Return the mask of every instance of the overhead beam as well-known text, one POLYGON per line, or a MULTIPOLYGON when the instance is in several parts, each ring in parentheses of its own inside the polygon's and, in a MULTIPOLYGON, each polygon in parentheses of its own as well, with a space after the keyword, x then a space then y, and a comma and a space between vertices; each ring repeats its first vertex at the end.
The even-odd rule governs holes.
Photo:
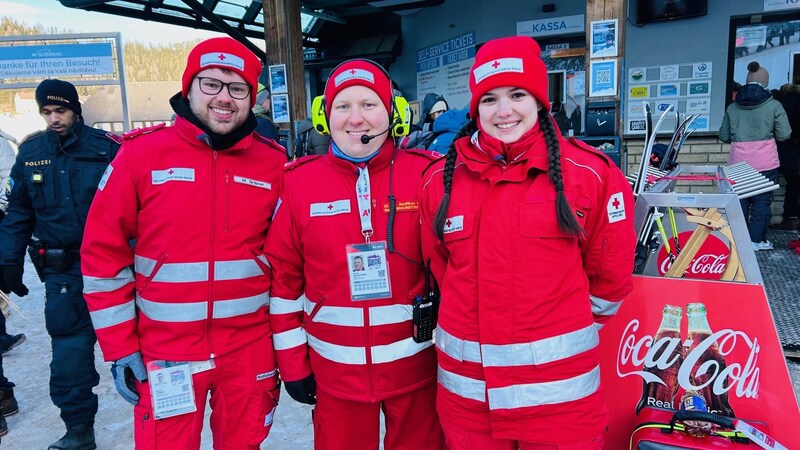
POLYGON ((215 15, 213 11, 206 8, 196 0, 182 0, 182 2, 198 13, 212 24, 218 28, 218 30, 227 34, 231 37, 240 42, 258 56, 261 61, 266 61, 267 57, 265 52, 250 41, 240 30, 229 25, 226 21, 215 15))

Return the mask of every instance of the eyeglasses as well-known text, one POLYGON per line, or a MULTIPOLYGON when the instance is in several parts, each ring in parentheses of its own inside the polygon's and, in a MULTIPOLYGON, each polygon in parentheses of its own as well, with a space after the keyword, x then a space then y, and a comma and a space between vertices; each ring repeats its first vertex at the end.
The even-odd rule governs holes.
POLYGON ((250 87, 247 83, 237 82, 225 83, 217 79, 208 77, 197 77, 200 89, 204 93, 208 95, 215 95, 220 93, 223 87, 227 87, 230 97, 241 100, 242 99, 246 99, 250 93, 250 87))

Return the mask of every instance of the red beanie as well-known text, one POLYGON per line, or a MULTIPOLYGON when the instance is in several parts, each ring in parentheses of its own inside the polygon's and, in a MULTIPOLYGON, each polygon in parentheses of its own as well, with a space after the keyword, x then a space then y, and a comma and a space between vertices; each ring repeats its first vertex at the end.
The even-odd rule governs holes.
POLYGON ((230 70, 240 75, 250 87, 250 96, 251 108, 255 102, 259 77, 262 71, 262 63, 255 54, 241 43, 229 37, 217 37, 200 42, 192 49, 187 59, 187 64, 182 77, 182 96, 187 96, 194 77, 203 70, 214 67, 230 70))
POLYGON ((328 78, 324 92, 325 100, 325 111, 326 117, 330 117, 331 108, 336 95, 344 89, 349 87, 358 85, 366 87, 374 91, 380 98, 390 115, 393 92, 391 82, 384 69, 373 62, 362 59, 353 59, 344 62, 335 68, 328 78))
POLYGON ((470 112, 470 118, 478 118, 478 106, 481 96, 492 89, 500 87, 512 87, 523 88, 532 94, 537 101, 545 110, 550 111, 550 105, 548 95, 548 78, 547 69, 541 57, 541 51, 539 46, 533 38, 525 36, 515 36, 491 40, 486 43, 478 50, 470 75, 469 85, 471 91, 470 112))

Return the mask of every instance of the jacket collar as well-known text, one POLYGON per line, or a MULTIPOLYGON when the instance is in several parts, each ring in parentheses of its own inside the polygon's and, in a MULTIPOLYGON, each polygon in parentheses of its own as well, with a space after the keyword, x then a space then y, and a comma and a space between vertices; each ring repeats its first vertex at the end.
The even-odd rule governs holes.
MULTIPOLYGON (((193 145, 197 145, 212 150, 207 140, 207 133, 181 116, 176 116, 173 127, 177 132, 180 138, 188 142, 193 145)), ((223 150, 226 152, 246 149, 252 145, 252 132, 229 147, 223 150)))
POLYGON ((358 167, 368 166, 371 170, 376 171, 385 167, 392 161, 395 151, 394 139, 388 136, 384 143, 375 156, 365 163, 354 163, 335 156, 330 148, 328 152, 325 156, 330 164, 337 170, 343 173, 352 174, 358 173, 358 167))
POLYGON ((540 128, 537 126, 529 131, 513 144, 506 144, 478 129, 469 139, 461 139, 457 142, 456 149, 469 170, 479 174, 480 178, 494 182, 502 180, 515 182, 519 182, 526 178, 530 170, 547 171, 549 167, 546 142, 540 128), (515 155, 508 164, 505 160, 505 155, 515 155))
POLYGON ((50 130, 46 130, 46 135, 49 142, 53 144, 50 148, 50 151, 54 154, 60 149, 64 149, 72 147, 74 145, 86 135, 84 128, 84 124, 82 116, 77 116, 74 122, 67 131, 67 134, 63 137, 54 131, 50 130))

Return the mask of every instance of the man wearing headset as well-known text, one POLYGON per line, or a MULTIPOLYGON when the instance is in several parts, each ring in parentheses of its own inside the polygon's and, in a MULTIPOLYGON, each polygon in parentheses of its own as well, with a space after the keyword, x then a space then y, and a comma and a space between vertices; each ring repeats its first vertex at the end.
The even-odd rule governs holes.
POLYGON ((317 405, 313 413, 315 449, 372 449, 378 447, 380 411, 385 414, 386 428, 385 449, 444 449, 444 441, 434 405, 436 385, 436 359, 431 341, 416 342, 413 338, 412 309, 415 299, 427 292, 420 242, 418 187, 423 170, 435 156, 425 150, 397 151, 393 137, 408 134, 408 113, 404 99, 393 96, 390 78, 383 68, 368 60, 349 60, 334 69, 327 82, 323 98, 315 99, 312 110, 315 129, 332 137, 328 154, 304 157, 286 166, 284 174, 285 187, 265 245, 265 254, 272 267, 270 310, 278 366, 288 394, 298 402, 317 405), (354 261, 360 256, 365 270, 354 270, 354 261))

